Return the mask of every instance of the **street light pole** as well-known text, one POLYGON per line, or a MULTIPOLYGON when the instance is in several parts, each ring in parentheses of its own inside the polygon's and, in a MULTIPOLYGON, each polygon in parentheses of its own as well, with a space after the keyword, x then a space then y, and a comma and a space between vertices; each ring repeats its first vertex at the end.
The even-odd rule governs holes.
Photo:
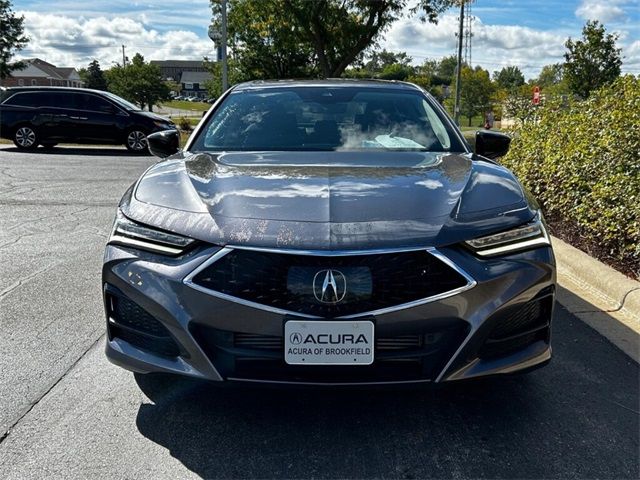
POLYGON ((460 15, 459 22, 458 45, 457 67, 456 76, 456 93, 454 107, 454 116, 455 122, 459 127, 460 123, 460 99, 462 58, 463 29, 464 23, 464 14, 465 2, 464 0, 460 0, 460 15))
POLYGON ((222 73, 222 92, 225 92, 228 88, 228 73, 227 50, 227 0, 222 0, 221 25, 221 40, 222 46, 221 51, 222 73))

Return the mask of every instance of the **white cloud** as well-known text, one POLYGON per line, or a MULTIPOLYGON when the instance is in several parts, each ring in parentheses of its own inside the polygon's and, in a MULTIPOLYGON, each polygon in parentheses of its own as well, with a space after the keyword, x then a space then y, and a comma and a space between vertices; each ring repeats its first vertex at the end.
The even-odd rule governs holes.
MULTIPOLYGON (((568 36, 565 32, 536 30, 529 27, 510 25, 485 25, 477 16, 473 24, 472 53, 472 63, 481 65, 489 71, 498 70, 504 66, 518 65, 528 77, 537 75, 543 65, 562 61, 564 50, 564 43, 568 36)), ((418 64, 426 58, 435 58, 455 54, 458 26, 457 16, 453 14, 444 14, 436 25, 421 22, 414 18, 406 18, 394 24, 387 34, 382 47, 396 51, 407 51, 418 64)))
POLYGON ((636 40, 627 47, 624 52, 623 61, 624 65, 631 68, 635 73, 640 72, 640 40, 636 40))
POLYGON ((626 15, 622 5, 628 2, 621 0, 583 0, 575 12, 578 17, 587 20, 598 20, 603 23, 621 21, 625 19, 626 15))
POLYGON ((161 32, 149 26, 147 17, 143 15, 135 19, 124 16, 73 17, 55 14, 45 14, 24 10, 26 32, 30 38, 29 44, 21 53, 22 57, 37 57, 60 66, 84 66, 95 58, 106 68, 113 63, 122 61, 121 45, 125 44, 127 56, 131 58, 139 51, 147 60, 178 59, 201 59, 205 56, 214 57, 214 44, 207 38, 201 38, 195 32, 187 30, 169 30, 161 32))
MULTIPOLYGON (((514 65, 519 67, 528 79, 537 76, 544 65, 563 62, 566 49, 564 45, 568 37, 580 38, 580 27, 570 29, 566 27, 550 30, 545 30, 517 25, 494 25, 484 24, 480 18, 476 17, 473 24, 472 53, 472 63, 493 72, 505 66, 514 65)), ((414 64, 421 64, 425 59, 440 58, 456 53, 458 24, 457 15, 448 13, 440 17, 438 24, 423 23, 415 18, 404 18, 392 26, 381 43, 381 47, 394 51, 406 51, 414 60, 414 64)), ((620 35, 619 45, 622 49, 623 59, 623 72, 639 73, 640 59, 640 46, 636 40, 638 36, 623 28, 613 30, 620 35)))

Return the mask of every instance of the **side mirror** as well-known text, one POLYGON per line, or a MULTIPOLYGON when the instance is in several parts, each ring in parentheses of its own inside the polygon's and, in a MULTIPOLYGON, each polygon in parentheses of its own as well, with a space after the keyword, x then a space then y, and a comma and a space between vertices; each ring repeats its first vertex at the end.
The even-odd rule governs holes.
POLYGON ((179 151, 180 135, 178 130, 165 130, 163 131, 156 132, 147 136, 148 147, 151 154, 160 158, 165 158, 171 156, 179 151))
POLYGON ((511 140, 509 136, 501 133, 489 131, 477 131, 475 137, 475 153, 482 156, 492 159, 504 156, 508 152, 511 140))

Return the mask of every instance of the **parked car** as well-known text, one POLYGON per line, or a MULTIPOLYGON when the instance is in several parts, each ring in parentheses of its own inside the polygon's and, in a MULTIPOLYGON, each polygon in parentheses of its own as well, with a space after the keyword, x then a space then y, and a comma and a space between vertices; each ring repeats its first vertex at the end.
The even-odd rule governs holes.
POLYGON ((12 140, 19 149, 26 150, 34 149, 39 145, 50 148, 58 144, 67 142, 89 144, 124 144, 128 150, 137 153, 147 153, 146 135, 154 132, 177 128, 171 121, 157 114, 144 111, 127 101, 109 92, 77 88, 51 87, 18 87, 5 89, 0 92, 0 137, 12 140))
POLYGON ((510 137, 496 132, 478 131, 475 154, 436 99, 417 86, 407 83, 372 81, 252 82, 235 86, 204 117, 180 153, 175 131, 158 132, 149 136, 149 150, 167 160, 153 165, 123 196, 105 252, 102 277, 108 336, 105 353, 112 362, 139 373, 166 372, 212 380, 312 384, 377 384, 441 382, 525 371, 546 364, 551 358, 550 333, 556 283, 555 260, 540 208, 511 172, 494 160, 508 152, 510 137))

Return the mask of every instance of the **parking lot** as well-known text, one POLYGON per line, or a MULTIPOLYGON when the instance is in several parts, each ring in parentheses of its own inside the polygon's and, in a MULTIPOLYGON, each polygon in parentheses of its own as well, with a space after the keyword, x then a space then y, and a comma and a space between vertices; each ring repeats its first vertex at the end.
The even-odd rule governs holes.
POLYGON ((380 478, 596 478, 639 478, 639 365, 558 304, 554 320, 554 358, 550 366, 527 375, 424 389, 381 390, 252 388, 245 386, 225 388, 186 379, 137 377, 108 363, 104 356, 104 320, 101 301, 100 269, 102 253, 120 195, 155 159, 129 156, 124 149, 61 147, 52 152, 22 153, 7 145, 0 146, 0 478, 380 478))

